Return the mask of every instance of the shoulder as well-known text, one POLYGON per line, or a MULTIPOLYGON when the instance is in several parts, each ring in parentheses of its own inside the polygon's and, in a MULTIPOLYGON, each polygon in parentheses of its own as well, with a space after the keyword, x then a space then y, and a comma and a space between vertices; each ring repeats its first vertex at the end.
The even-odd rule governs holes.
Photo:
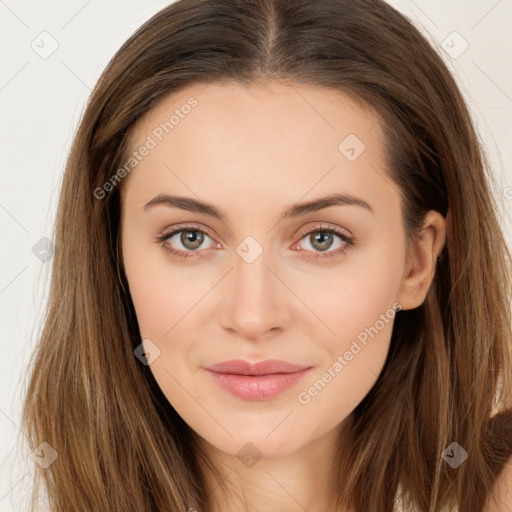
POLYGON ((488 501, 486 506, 482 512, 507 512, 512 510, 512 457, 510 457, 508 461, 498 474, 491 491, 488 497, 488 501))
POLYGON ((496 468, 496 477, 492 488, 489 494, 486 506, 482 512, 507 512, 512 510, 512 411, 508 410, 500 413, 491 418, 490 427, 490 432, 496 445, 501 448, 501 457, 496 468))

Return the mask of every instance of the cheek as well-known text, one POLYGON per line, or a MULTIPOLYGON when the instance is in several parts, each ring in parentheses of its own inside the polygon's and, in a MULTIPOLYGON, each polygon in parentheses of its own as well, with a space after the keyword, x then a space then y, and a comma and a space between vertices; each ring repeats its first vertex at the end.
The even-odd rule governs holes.
MULTIPOLYGON (((326 357, 314 380, 304 385, 303 394, 298 397, 300 403, 309 404, 309 408, 335 406, 341 411, 350 411, 357 406, 370 390, 377 379, 387 358, 394 322, 399 306, 397 300, 404 263, 397 255, 401 254, 400 240, 392 241, 384 236, 370 246, 352 254, 340 268, 338 272, 332 273, 321 292, 317 291, 314 295, 311 309, 319 312, 319 316, 331 332, 320 338, 326 357)), ((309 339, 315 339, 313 331, 309 339)))
POLYGON ((202 305, 206 294, 215 286, 216 276, 212 276, 212 270, 204 272, 198 270, 188 272, 177 267, 171 268, 169 264, 155 265, 151 267, 142 265, 133 270, 128 278, 128 268, 127 271, 127 278, 130 284, 130 292, 137 316, 142 336, 171 340, 175 335, 190 326, 189 324, 197 325, 204 312, 202 305))
POLYGON ((332 282, 333 287, 324 299, 322 318, 333 332, 329 335, 316 338, 309 336, 312 340, 316 339, 321 346, 324 356, 321 364, 314 376, 299 389, 297 400, 309 414, 321 418, 324 428, 334 427, 339 420, 349 414, 364 398, 372 388, 382 370, 388 354, 394 322, 398 309, 394 294, 395 284, 388 275, 383 278, 380 272, 381 280, 371 280, 372 287, 357 286, 362 282, 354 273, 351 279, 344 279, 338 283, 347 285, 341 289, 332 282), (338 411, 338 415, 332 415, 333 410, 338 411), (328 303, 327 296, 334 300, 328 303))
MULTIPOLYGON (((214 288, 220 276, 210 264, 181 264, 171 261, 165 250, 156 243, 143 245, 136 242, 136 237, 128 233, 123 240, 123 261, 130 292, 142 338, 148 338, 155 342, 164 351, 172 341, 172 350, 180 350, 181 345, 185 350, 191 332, 212 312, 205 309, 204 305, 210 297, 209 292, 214 288)), ((197 256, 195 261, 200 261, 197 256)))
POLYGON ((367 246, 351 253, 340 265, 338 270, 329 270, 324 279, 319 280, 314 276, 304 283, 303 291, 310 301, 311 308, 330 331, 331 335, 326 337, 335 350, 343 350, 351 341, 359 336, 363 338, 365 333, 374 326, 383 333, 381 338, 390 338, 393 320, 395 314, 403 270, 404 261, 400 258, 401 248, 399 239, 392 243, 389 237, 383 236, 367 246), (319 287, 319 282, 324 284, 319 287))
POLYGON ((183 294, 180 290, 179 279, 173 279, 169 272, 169 266, 165 266, 165 252, 155 243, 138 243, 136 235, 129 231, 123 234, 123 262, 130 293, 136 313, 142 338, 155 338, 160 337, 170 329, 176 320, 172 319, 175 312, 180 309, 178 304, 183 302, 183 294))

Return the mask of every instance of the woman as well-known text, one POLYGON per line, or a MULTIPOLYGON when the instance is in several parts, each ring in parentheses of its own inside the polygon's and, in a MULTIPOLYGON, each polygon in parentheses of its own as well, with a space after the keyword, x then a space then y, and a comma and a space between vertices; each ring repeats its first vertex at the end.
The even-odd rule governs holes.
POLYGON ((31 450, 43 446, 56 455, 41 467, 34 489, 44 482, 51 511, 207 511, 352 511, 502 511, 511 482, 511 259, 497 217, 484 156, 463 98, 441 58, 406 18, 382 1, 181 0, 166 7, 136 31, 111 60, 94 90, 77 132, 64 177, 55 234, 56 252, 46 321, 34 359, 24 411, 24 425, 31 434, 31 450))

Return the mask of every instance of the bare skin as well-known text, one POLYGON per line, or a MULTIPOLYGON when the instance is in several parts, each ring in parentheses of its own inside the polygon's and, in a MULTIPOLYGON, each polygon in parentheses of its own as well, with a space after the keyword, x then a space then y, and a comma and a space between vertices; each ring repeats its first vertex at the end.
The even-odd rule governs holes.
POLYGON ((371 389, 383 367, 389 347, 397 302, 404 311, 421 305, 433 280, 436 260, 445 242, 447 224, 439 212, 429 211, 425 218, 423 235, 407 257, 398 190, 386 174, 384 163, 385 146, 378 116, 342 94, 310 85, 273 83, 266 87, 211 83, 195 85, 169 96, 142 119, 130 137, 132 151, 141 147, 158 126, 193 95, 198 103, 140 162, 123 181, 121 234, 123 261, 143 340, 145 347, 158 347, 160 353, 149 366, 167 399, 196 433, 233 491, 226 497, 211 476, 207 479, 221 511, 320 512, 332 509, 333 490, 326 485, 338 437, 348 435, 353 411, 371 389), (304 380, 270 400, 247 400, 232 395, 217 385, 203 366, 235 358, 256 361, 273 358, 314 367, 304 380), (279 218, 288 207, 335 193, 348 193, 367 202, 373 211, 355 204, 335 205, 295 217, 279 218), (158 194, 180 195, 210 203, 225 214, 224 220, 162 204, 143 209, 158 194), (355 354, 353 342, 372 325, 377 330, 355 354), (244 446, 262 457, 250 466, 238 453, 244 446), (340 237, 322 230, 331 226, 356 242, 351 247, 340 237), (173 228, 186 229, 159 243, 155 239, 173 228), (166 246, 187 254, 186 260, 167 253, 166 246), (326 384, 318 392, 308 391, 319 380, 326 384), (184 237, 202 232, 202 243, 184 237), (340 355, 345 363, 341 371, 334 369, 340 355), (258 256, 248 263, 245 254, 258 256), (352 133, 354 137, 338 147, 352 133))

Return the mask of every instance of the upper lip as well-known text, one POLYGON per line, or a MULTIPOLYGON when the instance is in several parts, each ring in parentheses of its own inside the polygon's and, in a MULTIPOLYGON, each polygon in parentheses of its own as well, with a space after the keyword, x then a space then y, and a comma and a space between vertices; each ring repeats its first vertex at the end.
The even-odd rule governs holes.
POLYGON ((297 365, 283 360, 271 359, 253 363, 238 359, 236 360, 229 360, 205 367, 208 370, 219 373, 246 375, 264 375, 280 373, 294 373, 311 367, 307 365, 297 365))

